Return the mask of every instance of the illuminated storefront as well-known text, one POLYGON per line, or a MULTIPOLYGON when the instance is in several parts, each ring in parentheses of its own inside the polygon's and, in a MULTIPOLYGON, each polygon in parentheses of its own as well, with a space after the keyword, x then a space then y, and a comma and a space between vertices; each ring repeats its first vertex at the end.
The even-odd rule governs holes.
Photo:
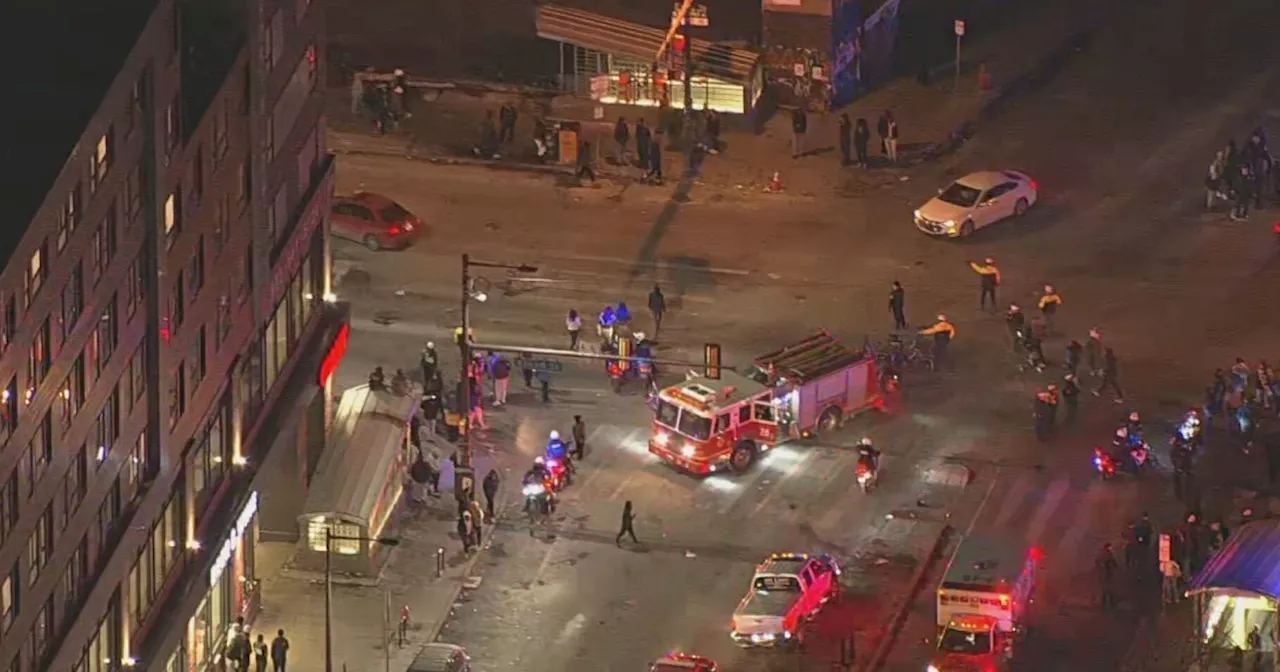
POLYGON ((221 658, 225 645, 235 626, 237 617, 250 621, 259 606, 254 557, 257 534, 257 516, 260 498, 255 490, 239 511, 229 536, 221 542, 207 575, 208 591, 187 626, 186 647, 187 671, 196 672, 220 669, 221 658))
POLYGON ((1194 601, 1197 637, 1196 642, 1202 653, 1209 659, 1216 657, 1226 658, 1230 651, 1248 648, 1248 636, 1256 627, 1261 637, 1264 650, 1273 652, 1266 665, 1257 669, 1280 670, 1280 660, 1274 653, 1280 645, 1280 634, 1277 630, 1277 602, 1280 598, 1280 519, 1269 519, 1243 524, 1231 535, 1223 546, 1190 581, 1187 593, 1194 601))
MULTIPOLYGON (((629 22, 586 11, 552 5, 539 5, 536 11, 537 32, 540 37, 561 42, 560 80, 565 88, 603 103, 655 107, 667 105, 683 109, 684 95, 681 60, 684 49, 679 37, 669 50, 672 58, 654 68, 654 59, 665 38, 666 29, 629 22)), ((709 108, 723 113, 751 114, 765 86, 758 54, 743 48, 694 39, 692 45, 694 67, 691 79, 692 100, 695 109, 709 108)))

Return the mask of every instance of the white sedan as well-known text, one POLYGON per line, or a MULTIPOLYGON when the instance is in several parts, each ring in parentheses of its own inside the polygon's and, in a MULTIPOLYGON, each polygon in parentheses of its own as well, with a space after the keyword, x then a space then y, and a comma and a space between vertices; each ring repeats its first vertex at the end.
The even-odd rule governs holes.
POLYGON ((1026 174, 1015 171, 979 171, 958 179, 914 212, 916 227, 928 235, 944 237, 968 236, 978 229, 1010 217, 1021 217, 1038 199, 1038 184, 1026 174))

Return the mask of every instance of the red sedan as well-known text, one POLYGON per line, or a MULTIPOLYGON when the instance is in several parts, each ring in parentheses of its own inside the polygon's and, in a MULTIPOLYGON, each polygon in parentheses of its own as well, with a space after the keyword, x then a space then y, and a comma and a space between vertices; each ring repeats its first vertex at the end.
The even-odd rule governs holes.
POLYGON ((333 236, 357 242, 374 251, 386 249, 405 249, 414 244, 423 232, 422 220, 394 201, 382 195, 358 191, 355 195, 335 197, 331 207, 331 230, 333 236))
POLYGON ((676 652, 672 652, 651 664, 650 672, 718 672, 718 668, 715 662, 705 657, 676 652))

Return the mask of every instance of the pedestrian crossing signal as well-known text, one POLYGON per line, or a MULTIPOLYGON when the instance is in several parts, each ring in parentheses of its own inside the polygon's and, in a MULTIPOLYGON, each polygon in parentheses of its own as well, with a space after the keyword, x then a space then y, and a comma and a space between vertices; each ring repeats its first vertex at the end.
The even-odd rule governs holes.
POLYGON ((711 343, 707 343, 704 347, 704 373, 707 378, 717 380, 721 378, 721 353, 719 344, 711 343))

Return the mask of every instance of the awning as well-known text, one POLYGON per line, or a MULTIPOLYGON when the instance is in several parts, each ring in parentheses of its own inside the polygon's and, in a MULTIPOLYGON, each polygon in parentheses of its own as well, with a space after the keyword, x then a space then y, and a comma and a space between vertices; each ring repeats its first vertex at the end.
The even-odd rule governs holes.
MULTIPOLYGON (((666 35, 667 29, 652 27, 581 10, 548 4, 536 7, 536 28, 537 36, 606 53, 626 56, 647 62, 653 61, 666 35)), ((752 51, 697 39, 692 39, 694 72, 741 84, 749 83, 759 55, 752 51)))
POLYGON ((333 420, 329 443, 322 456, 308 494, 300 521, 319 516, 337 517, 351 522, 368 525, 378 506, 380 498, 390 479, 399 479, 398 466, 408 425, 421 399, 416 390, 402 396, 389 390, 373 391, 366 384, 344 391, 333 420))
POLYGON ((1226 542, 1223 547, 1190 582, 1188 592, 1193 593, 1216 590, 1239 591, 1280 599, 1280 520, 1263 520, 1245 524, 1239 527, 1226 542))

